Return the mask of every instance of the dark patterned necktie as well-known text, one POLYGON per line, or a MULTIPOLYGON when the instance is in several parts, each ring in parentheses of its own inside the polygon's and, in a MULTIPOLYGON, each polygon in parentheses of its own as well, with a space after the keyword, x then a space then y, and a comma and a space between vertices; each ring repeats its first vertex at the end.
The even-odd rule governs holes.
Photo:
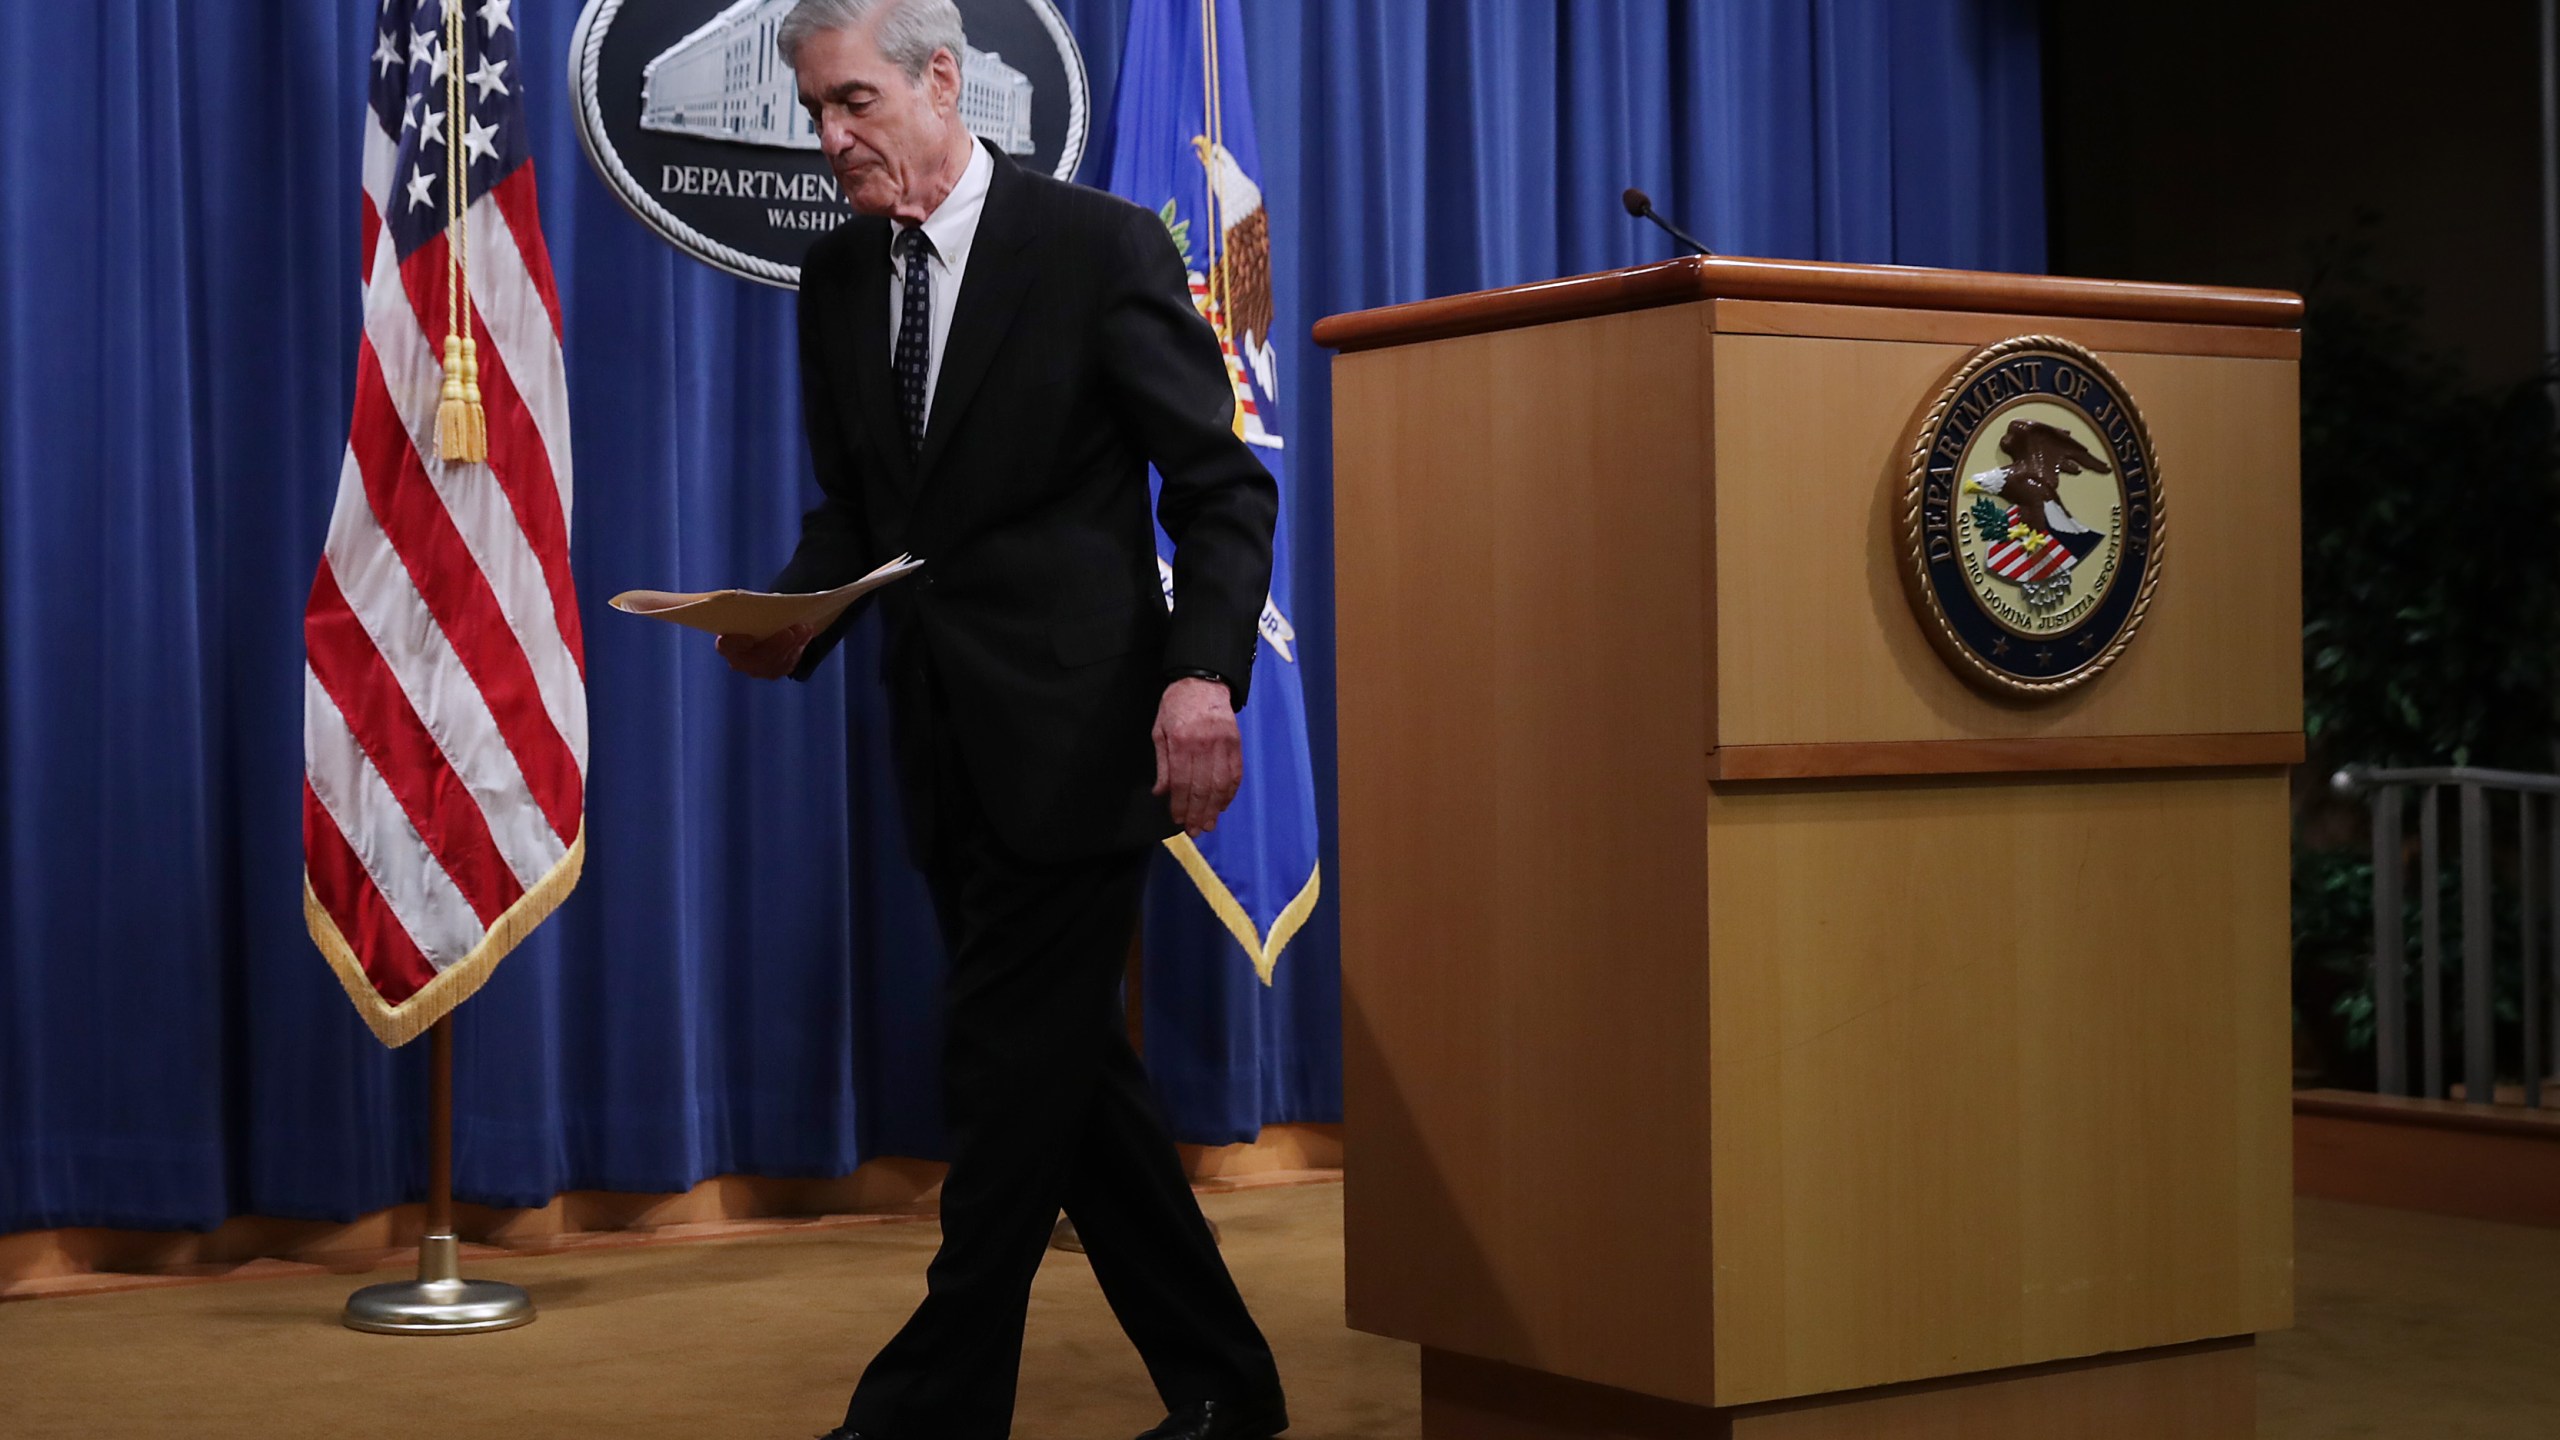
POLYGON ((894 349, 893 366, 912 457, 920 453, 926 422, 928 377, 930 361, 930 274, 926 260, 935 253, 931 240, 919 226, 904 229, 897 238, 903 274, 903 291, 900 327, 894 349))

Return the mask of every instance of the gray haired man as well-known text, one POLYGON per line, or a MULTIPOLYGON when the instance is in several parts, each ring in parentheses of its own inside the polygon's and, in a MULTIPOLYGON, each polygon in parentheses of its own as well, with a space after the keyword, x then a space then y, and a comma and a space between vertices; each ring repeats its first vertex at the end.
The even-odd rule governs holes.
MULTIPOLYGON (((1270 572, 1276 486, 1233 429, 1234 395, 1214 335, 1190 303, 1181 260, 1157 217, 1117 198, 1027 172, 969 135, 958 117, 964 37, 951 0, 799 0, 778 35, 828 159, 859 216, 815 244, 803 264, 800 309, 805 422, 822 497, 776 590, 829 589, 902 552, 927 559, 920 575, 880 593, 895 756, 912 852, 926 873, 949 955, 942 1093, 953 1154, 926 1301, 865 1371, 833 1440, 1000 1440, 1009 1433, 1029 1290, 1057 1214, 1073 1218, 1103 1290, 1170 1412, 1151 1440, 1265 1440, 1288 1425, 1276 1368, 1199 1212, 1121 1012, 1120 975, 1150 858, 1166 835, 1211 829, 1243 779, 1237 729, 1270 572), (1153 518, 1173 541, 1174 606, 1163 604, 1149 513, 1148 466, 1163 476, 1153 518)), ((807 676, 837 642, 843 625, 720 643, 732 666, 755 677, 807 676)))

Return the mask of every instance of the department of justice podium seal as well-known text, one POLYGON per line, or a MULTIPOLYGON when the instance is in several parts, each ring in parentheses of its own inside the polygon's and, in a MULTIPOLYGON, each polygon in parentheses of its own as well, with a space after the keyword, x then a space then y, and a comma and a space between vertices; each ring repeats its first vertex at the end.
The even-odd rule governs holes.
POLYGON ((2050 697, 2087 683, 2120 656, 2141 623, 2158 582, 2163 538, 2162 495, 2154 450, 2139 411, 2118 378, 2090 351, 2060 338, 2030 334, 1983 347, 1958 367, 1914 430, 1900 513, 1902 576, 1924 631, 1956 670, 1978 686, 2012 697, 2050 697))
MULTIPOLYGON (((812 242, 852 216, 774 42, 791 0, 587 0, 574 29, 569 58, 571 96, 582 148, 608 187, 636 216, 680 250, 730 273, 778 286, 797 287, 800 262, 812 242)), ((1090 119, 1086 72, 1075 40, 1052 0, 958 0, 967 38, 959 109, 969 128, 1028 168, 1071 179, 1083 155, 1090 119)))

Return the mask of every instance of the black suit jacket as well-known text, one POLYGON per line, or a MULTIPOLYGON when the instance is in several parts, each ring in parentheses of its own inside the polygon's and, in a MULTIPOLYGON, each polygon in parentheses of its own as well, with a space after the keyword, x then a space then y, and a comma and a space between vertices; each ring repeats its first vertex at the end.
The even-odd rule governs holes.
MULTIPOLYGON (((923 558, 924 570, 876 594, 888 633, 883 659, 910 835, 920 861, 931 855, 939 757, 956 757, 998 837, 1027 860, 1063 861, 1151 843, 1174 832, 1165 800, 1153 796, 1152 726, 1168 672, 1197 666, 1227 676, 1242 706, 1269 582, 1277 486, 1234 429, 1234 395, 1215 336, 1190 301, 1182 260, 1158 216, 1116 197, 1025 171, 993 148, 995 167, 957 301, 921 453, 911 460, 890 374, 891 221, 861 216, 817 242, 803 264, 799 311, 805 423, 821 496, 775 589, 808 592, 846 583, 900 552, 923 558), (1173 542, 1174 606, 1167 614, 1150 522, 1146 465, 1163 475, 1159 519, 1173 542)), ((839 641, 851 615, 811 643, 796 674, 805 679, 839 641)))

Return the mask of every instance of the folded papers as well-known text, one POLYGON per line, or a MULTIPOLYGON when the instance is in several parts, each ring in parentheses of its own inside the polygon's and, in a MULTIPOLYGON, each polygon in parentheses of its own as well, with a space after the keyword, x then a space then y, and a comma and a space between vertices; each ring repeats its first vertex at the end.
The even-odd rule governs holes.
POLYGON ((715 634, 739 634, 761 639, 800 623, 823 629, 865 594, 894 582, 922 566, 926 562, 902 554, 850 584, 826 591, 802 594, 783 594, 727 589, 709 592, 683 593, 633 589, 613 596, 609 602, 617 610, 672 622, 715 634))

